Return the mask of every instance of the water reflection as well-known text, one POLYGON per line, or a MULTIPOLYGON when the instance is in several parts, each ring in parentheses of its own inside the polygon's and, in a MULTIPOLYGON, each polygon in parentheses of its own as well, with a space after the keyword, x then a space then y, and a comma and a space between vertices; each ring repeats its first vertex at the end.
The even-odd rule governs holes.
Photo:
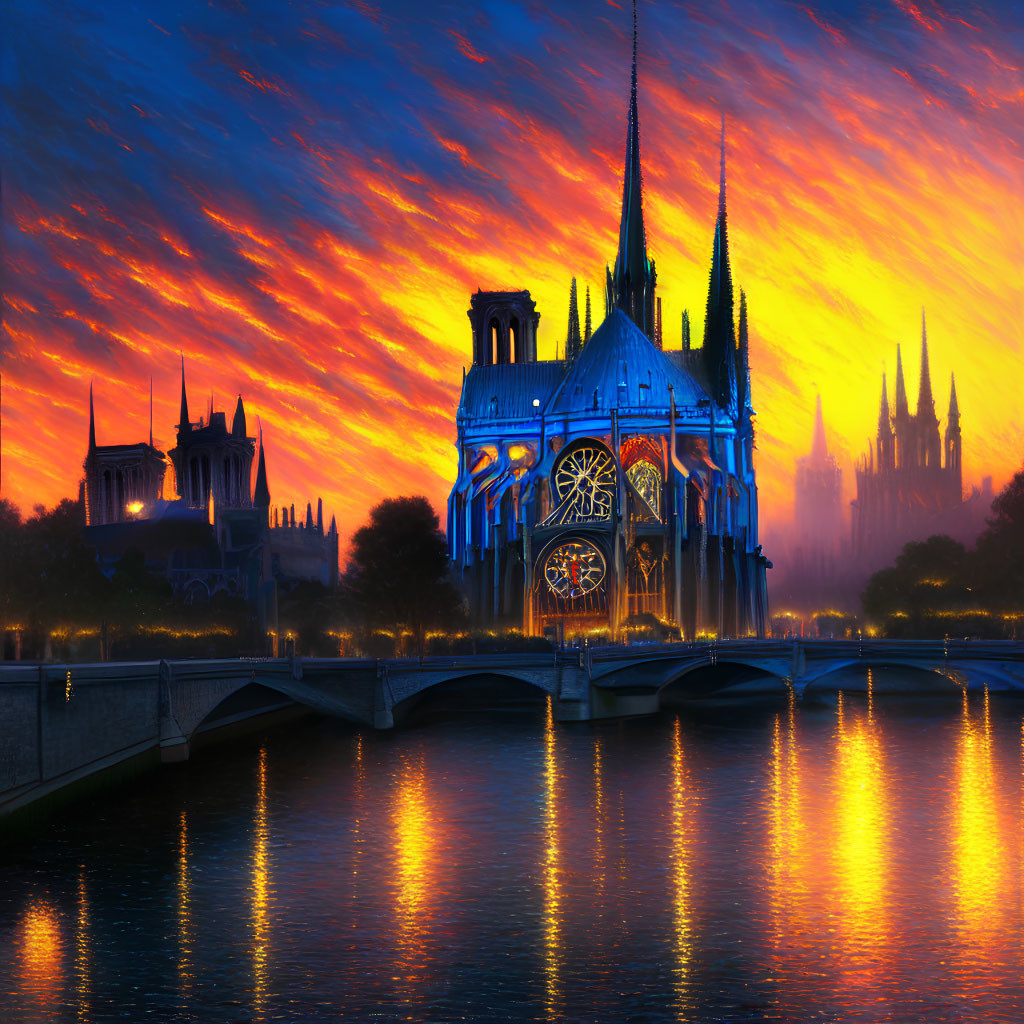
POLYGON ((427 942, 431 912, 430 896, 434 883, 437 840, 431 807, 431 796, 422 751, 408 753, 401 761, 395 776, 393 823, 395 866, 397 933, 396 977, 406 1001, 411 999, 425 978, 427 965, 427 942))
POLYGON ((91 1019, 90 943, 90 919, 88 895, 85 882, 85 870, 84 865, 79 868, 77 895, 77 911, 75 949, 75 980, 77 1015, 79 1020, 84 1023, 91 1019))
POLYGON ((270 896, 267 809, 267 749, 263 745, 259 752, 257 784, 257 795, 253 836, 252 868, 250 885, 251 899, 252 963, 253 988, 252 995, 254 1020, 264 1020, 268 982, 269 894, 270 896))
POLYGON ((543 835, 544 951, 545 1003, 548 1019, 555 1020, 560 999, 561 973, 561 941, 562 881, 560 875, 559 825, 559 777, 557 755, 557 739, 552 699, 547 697, 544 736, 544 831, 543 835))
POLYGON ((63 955, 60 916, 56 907, 46 899, 34 898, 25 911, 21 926, 18 980, 27 1002, 36 1004, 40 1010, 54 1010, 59 1002, 63 986, 63 955))
POLYGON ((188 830, 187 813, 182 810, 179 821, 178 851, 177 894, 178 962, 179 986, 183 994, 191 989, 193 981, 192 946, 191 885, 189 862, 188 830))
POLYGON ((874 709, 873 678, 869 671, 866 708, 859 708, 840 691, 838 696, 834 796, 835 835, 834 858, 839 908, 839 959, 847 982, 867 987, 878 984, 878 973, 890 942, 889 897, 889 802, 887 773, 874 709))
POLYGON ((681 722, 677 717, 673 732, 671 786, 671 847, 674 923, 674 955, 673 976, 677 1016, 680 1021, 686 1020, 691 1006, 688 982, 693 951, 691 883, 691 835, 694 825, 692 818, 692 791, 683 743, 681 722))
POLYGON ((607 815, 604 791, 602 758, 603 754, 601 734, 597 733, 593 739, 593 784, 594 790, 593 811, 594 833, 594 876, 593 883, 595 894, 602 903, 606 887, 606 841, 607 815))
POLYGON ((1000 943, 1000 937, 1006 929, 1008 848, 1001 824, 1000 796, 994 779, 990 698, 987 687, 981 696, 980 707, 973 709, 966 689, 963 694, 957 744, 952 826, 952 868, 956 901, 956 924, 960 938, 962 959, 984 969, 987 957, 1000 943))

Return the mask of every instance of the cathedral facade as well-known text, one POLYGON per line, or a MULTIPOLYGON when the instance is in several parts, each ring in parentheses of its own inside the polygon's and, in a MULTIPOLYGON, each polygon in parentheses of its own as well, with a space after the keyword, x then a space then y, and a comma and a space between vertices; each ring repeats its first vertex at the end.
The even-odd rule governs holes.
POLYGON ((629 625, 659 622, 675 625, 685 637, 765 635, 768 618, 765 559, 759 542, 746 302, 741 292, 737 325, 727 239, 724 124, 719 206, 714 236, 703 347, 691 350, 686 315, 680 349, 664 350, 655 265, 648 255, 642 205, 635 26, 618 253, 606 273, 605 319, 592 333, 589 290, 583 329, 573 280, 564 359, 537 360, 536 332, 539 315, 528 292, 478 292, 470 298, 474 364, 465 376, 457 414, 458 475, 448 503, 449 554, 476 623, 522 629, 527 633, 604 633, 618 638, 629 625))

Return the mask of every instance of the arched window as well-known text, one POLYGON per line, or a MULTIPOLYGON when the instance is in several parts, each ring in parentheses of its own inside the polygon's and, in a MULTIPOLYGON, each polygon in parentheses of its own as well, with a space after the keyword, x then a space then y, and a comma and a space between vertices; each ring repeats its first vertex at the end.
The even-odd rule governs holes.
POLYGON ((514 317, 510 319, 510 335, 509 346, 510 344, 509 359, 509 363, 515 363, 520 360, 520 324, 518 318, 514 317))
POLYGON ((488 329, 488 335, 491 355, 490 364, 495 366, 499 361, 499 325, 497 319, 492 319, 489 324, 488 329))

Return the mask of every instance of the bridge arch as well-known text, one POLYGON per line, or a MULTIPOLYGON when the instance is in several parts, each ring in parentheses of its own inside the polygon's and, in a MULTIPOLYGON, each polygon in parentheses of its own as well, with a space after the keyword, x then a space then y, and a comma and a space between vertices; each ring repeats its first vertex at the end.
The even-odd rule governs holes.
POLYGON ((926 692, 938 690, 948 692, 962 689, 965 684, 959 679, 956 671, 939 663, 866 658, 850 658, 827 664, 816 673, 804 673, 802 690, 804 694, 836 689, 860 689, 854 676, 861 671, 865 675, 864 689, 868 672, 877 673, 882 677, 872 679, 872 690, 877 693, 894 692, 926 692), (891 672, 911 676, 911 685, 893 686, 886 677, 891 672), (842 685, 845 677, 850 685, 842 685))
POLYGON ((743 660, 713 659, 709 657, 677 671, 660 686, 657 691, 660 705, 675 699, 699 699, 709 697, 747 696, 764 694, 779 695, 786 693, 791 685, 790 676, 778 668, 752 664, 743 660))
POLYGON ((423 680, 423 684, 408 692, 394 694, 393 712, 395 724, 407 723, 415 717, 444 708, 446 699, 458 698, 458 709, 471 711, 494 707, 537 704, 553 694, 549 684, 527 675, 502 669, 486 670, 475 668, 459 672, 448 673, 441 677, 423 680))

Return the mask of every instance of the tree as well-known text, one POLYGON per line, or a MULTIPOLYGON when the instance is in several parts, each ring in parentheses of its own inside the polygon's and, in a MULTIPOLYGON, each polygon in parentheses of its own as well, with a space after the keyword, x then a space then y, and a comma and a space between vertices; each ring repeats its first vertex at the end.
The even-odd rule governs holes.
POLYGON ((355 615, 368 627, 377 629, 410 630, 417 648, 422 653, 426 631, 432 627, 450 628, 461 621, 464 615, 460 595, 448 577, 447 545, 436 515, 424 496, 385 499, 371 510, 369 523, 355 532, 344 584, 355 615))
POLYGON ((976 547, 975 570, 975 586, 984 604, 990 608, 1018 612, 1024 607, 1024 470, 1017 473, 993 502, 987 528, 979 537, 976 547))
POLYGON ((968 613, 975 600, 969 585, 971 577, 971 562, 969 554, 962 544, 947 536, 935 535, 924 541, 906 543, 894 566, 875 573, 869 581, 861 599, 865 615, 877 623, 887 623, 892 631, 894 619, 904 623, 900 630, 904 635, 921 636, 935 634, 938 628, 935 623, 939 617, 958 612, 968 613))

